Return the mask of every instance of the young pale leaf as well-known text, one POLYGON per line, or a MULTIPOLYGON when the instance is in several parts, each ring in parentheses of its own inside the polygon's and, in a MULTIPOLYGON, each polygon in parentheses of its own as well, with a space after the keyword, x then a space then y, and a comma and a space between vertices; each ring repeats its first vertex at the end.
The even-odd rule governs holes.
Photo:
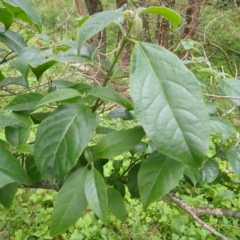
POLYGON ((88 172, 87 168, 80 168, 70 175, 65 182, 59 192, 55 203, 51 219, 50 230, 50 234, 52 237, 57 235, 67 230, 71 226, 76 223, 76 222, 83 213, 87 206, 87 202, 84 191, 84 183, 88 172))
MULTIPOLYGON (((219 83, 222 90, 225 94, 231 97, 236 97, 240 98, 240 81, 235 79, 219 79, 219 83)), ((237 105, 240 106, 240 99, 236 99, 232 98, 231 100, 237 105)))
POLYGON ((171 158, 193 167, 201 167, 203 161, 209 144, 209 120, 206 106, 202 97, 197 80, 188 68, 172 53, 160 46, 147 43, 137 43, 134 48, 131 60, 130 85, 130 93, 134 102, 135 114, 142 125, 147 135, 152 141, 159 151, 165 154, 171 158))
POLYGON ((15 14, 15 16, 14 17, 19 19, 25 22, 32 24, 36 28, 34 29, 38 30, 40 33, 42 28, 42 23, 40 18, 35 11, 29 4, 26 0, 16 1, 18 0, 3 0, 3 5, 9 9, 9 10, 15 14))
POLYGON ((129 110, 133 110, 133 106, 131 102, 127 99, 122 96, 118 93, 113 90, 114 89, 103 87, 97 87, 99 88, 94 88, 87 93, 90 95, 92 95, 99 98, 103 99, 104 101, 108 101, 116 103, 123 106, 124 107, 129 110))
POLYGON ((177 161, 171 159, 164 155, 160 153, 155 152, 146 159, 141 166, 138 175, 138 183, 141 200, 144 209, 146 210, 149 205, 155 201, 169 192, 175 187, 176 187, 180 179, 182 178, 184 170, 184 165, 177 161))
POLYGON ((35 93, 25 93, 27 94, 23 94, 19 95, 12 100, 5 108, 5 110, 20 111, 28 111, 35 110, 36 106, 40 100, 41 100, 43 96, 41 94, 35 93))
POLYGON ((173 31, 176 30, 181 21, 181 17, 178 13, 171 9, 166 7, 157 7, 153 6, 145 9, 139 7, 138 14, 157 14, 163 17, 169 21, 170 21, 173 27, 173 31))
POLYGON ((79 92, 78 91, 73 89, 69 89, 65 88, 66 89, 60 89, 56 91, 50 93, 42 98, 39 102, 37 106, 37 108, 43 105, 47 105, 47 104, 63 100, 70 99, 75 97, 79 97, 81 96, 79 92))
POLYGON ((13 183, 10 183, 1 188, 0 189, 0 203, 6 208, 10 208, 12 202, 17 191, 18 187, 19 184, 15 182, 11 182, 13 183))
POLYGON ((104 222, 106 222, 106 216, 108 204, 107 199, 107 194, 105 185, 104 180, 102 176, 96 169, 91 169, 88 173, 85 181, 84 188, 86 198, 89 205, 97 216, 104 222))
POLYGON ((87 40, 102 30, 111 23, 113 22, 123 15, 123 12, 117 11, 105 11, 93 15, 89 18, 82 24, 78 30, 78 51, 80 54, 80 50, 82 46, 85 42, 87 40))
POLYGON ((120 220, 123 222, 126 220, 126 209, 124 201, 121 195, 116 189, 112 188, 108 188, 107 191, 108 203, 108 207, 110 211, 114 215, 120 220))
POLYGON ((27 47, 27 45, 22 36, 19 34, 10 30, 9 29, 6 33, 4 27, 0 27, 0 41, 2 41, 8 48, 17 53, 19 53, 20 52, 22 48, 27 47))
POLYGON ((113 131, 105 135, 97 144, 95 149, 95 153, 99 158, 103 158, 109 159, 107 158, 112 158, 132 149, 136 144, 138 144, 145 135, 145 133, 142 127, 136 127, 134 128, 126 130, 114 131, 113 131))
POLYGON ((0 188, 1 188, 10 183, 16 182, 20 184, 29 184, 30 182, 26 174, 26 173, 20 164, 20 163, 5 147, 0 140, 0 180, 1 178, 0 184, 0 188))
POLYGON ((31 127, 32 123, 30 119, 29 115, 26 114, 22 112, 14 112, 13 115, 19 120, 18 124, 17 124, 13 126, 9 126, 5 127, 5 137, 9 144, 16 147, 27 142, 28 139, 31 131, 31 127))
POLYGON ((0 22, 3 23, 4 26, 6 31, 9 29, 13 21, 13 15, 11 11, 10 11, 6 8, 0 8, 0 22))
POLYGON ((217 177, 219 173, 219 166, 215 159, 208 159, 203 165, 201 169, 200 168, 200 172, 201 180, 200 178, 201 183, 208 183, 206 184, 213 182, 217 177))
POLYGON ((237 175, 238 179, 240 179, 240 147, 233 147, 229 149, 226 153, 226 155, 227 159, 231 166, 235 174, 237 175))
POLYGON ((61 178, 70 170, 75 166, 77 160, 87 146, 93 135, 93 133, 99 122, 97 115, 87 108, 70 105, 61 105, 48 117, 41 122, 37 132, 34 150, 34 156, 36 165, 42 175, 50 181, 53 181, 54 177, 61 178))

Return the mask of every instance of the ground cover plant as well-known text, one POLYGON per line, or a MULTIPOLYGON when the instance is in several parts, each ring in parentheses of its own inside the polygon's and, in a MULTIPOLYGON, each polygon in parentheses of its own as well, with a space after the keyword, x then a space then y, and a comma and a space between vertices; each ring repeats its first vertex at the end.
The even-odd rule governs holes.
MULTIPOLYGON (((203 80, 197 79, 194 75, 177 56, 165 48, 156 44, 139 41, 138 36, 143 30, 142 18, 147 14, 155 14, 163 17, 171 23, 172 31, 176 30, 181 21, 180 15, 171 9, 164 7, 155 7, 128 9, 125 5, 116 10, 105 11, 89 16, 80 17, 77 21, 76 40, 65 40, 37 47, 24 30, 27 25, 43 42, 48 40, 48 35, 41 35, 42 25, 41 20, 34 9, 25 1, 14 2, 10 0, 2 0, 0 11, 1 66, 0 79, 1 97, 8 100, 1 102, 0 125, 3 134, 0 144, 0 203, 11 211, 4 210, 1 219, 9 219, 9 224, 2 224, 3 236, 8 238, 11 226, 17 224, 12 221, 12 213, 17 217, 22 216, 21 224, 26 225, 33 216, 26 214, 26 207, 39 211, 37 221, 41 229, 21 230, 13 234, 15 238, 69 238, 90 239, 100 235, 103 239, 145 239, 132 230, 127 237, 116 229, 126 227, 122 221, 133 227, 136 220, 128 211, 138 198, 147 213, 137 213, 141 219, 136 227, 144 226, 141 232, 152 232, 151 239, 213 239, 217 237, 221 239, 235 239, 239 237, 238 221, 231 218, 239 218, 239 197, 240 159, 239 137, 233 123, 227 116, 239 107, 240 87, 239 80, 219 73, 205 66, 197 69, 198 75, 204 75, 203 80), (121 38, 113 54, 101 54, 101 48, 92 44, 94 36, 112 24, 121 38), (53 69, 58 72, 74 63, 88 76, 95 76, 93 83, 77 80, 74 72, 69 76, 70 80, 48 78, 47 72, 53 69), (120 58, 129 44, 131 48, 131 60, 128 66, 121 68, 120 58), (23 207, 12 204, 15 194, 19 202, 25 194, 30 200, 30 205, 23 207), (129 84, 129 91, 123 94, 115 89, 115 84, 123 80, 129 84), (23 188, 32 189, 39 188, 57 190, 56 194, 31 190, 24 193, 23 188), (175 204, 186 212, 189 216, 181 216, 182 210, 171 210, 175 204), (4 66, 9 65, 15 69, 14 75, 10 75, 4 66), (224 225, 232 225, 231 233, 224 229, 224 225), (215 98, 224 99, 224 109, 215 98), (212 216, 218 216, 224 224, 216 226, 218 219, 212 216), (82 218, 89 223, 85 232, 82 218), (160 224, 162 229, 148 227, 160 224), (41 225, 47 217, 50 223, 41 225), (205 83, 208 75, 211 83, 205 83), (150 215, 159 210, 159 215, 150 215), (210 184, 214 184, 218 189, 212 188, 210 184), (189 215, 197 222, 190 221, 189 215), (69 232, 74 225, 76 230, 69 232), (170 228, 171 234, 164 229, 170 228), (126 209, 125 200, 129 202, 126 209), (170 227, 165 223, 171 221, 170 227), (83 213, 91 211, 91 215, 83 213), (23 23, 24 28, 18 29, 23 23), (186 225, 189 231, 185 233, 186 225), (16 194, 18 188, 22 189, 16 194)), ((193 54, 196 49, 195 42, 183 41, 182 46, 193 54)))

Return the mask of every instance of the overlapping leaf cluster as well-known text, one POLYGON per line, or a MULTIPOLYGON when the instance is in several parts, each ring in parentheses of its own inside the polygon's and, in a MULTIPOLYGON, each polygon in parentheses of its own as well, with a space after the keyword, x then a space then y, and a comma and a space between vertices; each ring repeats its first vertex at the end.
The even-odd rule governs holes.
MULTIPOLYGON (((231 127, 226 121, 215 117, 210 118, 200 88, 200 84, 191 71, 171 52, 158 45, 131 40, 129 35, 124 36, 123 45, 128 41, 134 44, 131 59, 129 80, 131 100, 127 99, 109 87, 107 83, 117 74, 114 70, 116 61, 112 61, 110 69, 106 74, 102 86, 94 87, 85 83, 63 82, 55 85, 54 91, 47 92, 29 90, 28 76, 30 71, 35 75, 37 83, 41 82, 45 71, 57 63, 70 62, 94 65, 95 58, 90 46, 84 45, 87 40, 110 24, 121 25, 121 17, 127 17, 130 26, 136 20, 141 21, 141 14, 159 14, 170 21, 175 29, 181 20, 177 13, 165 7, 152 7, 145 9, 140 8, 136 12, 110 11, 99 13, 79 22, 78 39, 76 43, 66 44, 66 51, 54 55, 52 49, 42 50, 28 45, 20 33, 9 30, 15 17, 29 24, 40 32, 42 27, 38 15, 26 1, 1 0, 0 21, 3 25, 0 29, 0 41, 10 50, 17 54, 15 65, 20 75, 16 77, 6 76, 0 71, 0 87, 15 84, 20 85, 25 93, 17 95, 4 109, 5 113, 0 113, 0 126, 5 132, 5 140, 0 140, 0 201, 5 207, 9 207, 19 185, 33 186, 45 179, 51 184, 57 184, 60 188, 52 215, 51 235, 55 236, 75 223, 85 210, 89 206, 102 221, 106 223, 108 210, 123 222, 126 217, 124 198, 126 184, 132 197, 140 197, 144 209, 177 186, 179 181, 185 176, 195 185, 200 181, 211 182, 218 176, 218 163, 213 159, 208 160, 206 156, 209 145, 210 124, 212 130, 226 135, 231 127), (109 117, 120 118, 135 122, 134 127, 122 130, 107 129, 101 128, 101 107, 104 102, 113 102, 118 108, 109 113, 109 117), (113 159, 126 152, 131 155, 131 160, 117 161, 113 159), (104 172, 105 163, 113 161, 113 170, 111 174, 104 172), (34 124, 38 128, 34 141, 28 141, 34 124), (94 136, 105 134, 99 139, 94 136)), ((222 79, 219 83, 223 91, 229 95, 239 95, 239 81, 230 79, 222 79)), ((240 179, 239 148, 235 147, 227 151, 227 158, 240 179)), ((234 104, 239 104, 239 100, 234 100, 234 104)))

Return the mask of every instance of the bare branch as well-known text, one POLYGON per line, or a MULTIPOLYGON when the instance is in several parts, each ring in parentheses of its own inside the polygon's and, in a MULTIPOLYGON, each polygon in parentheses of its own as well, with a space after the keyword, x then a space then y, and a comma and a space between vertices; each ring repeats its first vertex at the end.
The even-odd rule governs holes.
MULTIPOLYGON (((194 207, 190 206, 177 197, 172 193, 170 193, 166 195, 177 205, 181 208, 187 213, 197 222, 204 228, 210 232, 215 236, 222 240, 230 240, 229 238, 215 230, 213 227, 201 220, 198 216, 194 207)), ((220 213, 220 212, 221 211, 217 212, 220 213)), ((203 214, 203 211, 202 212, 203 214)))

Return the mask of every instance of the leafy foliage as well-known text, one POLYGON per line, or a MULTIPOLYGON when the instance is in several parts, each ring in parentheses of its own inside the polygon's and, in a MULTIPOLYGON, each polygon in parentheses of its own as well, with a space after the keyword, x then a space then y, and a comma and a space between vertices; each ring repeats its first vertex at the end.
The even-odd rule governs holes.
MULTIPOLYGON (((130 193, 132 198, 139 198, 145 211, 156 201, 163 197, 184 181, 196 187, 206 184, 224 181, 221 166, 227 161, 231 166, 236 178, 240 178, 240 155, 238 146, 224 147, 225 141, 230 141, 235 131, 234 124, 217 114, 217 106, 202 95, 201 91, 204 86, 184 64, 180 59, 168 50, 155 44, 140 42, 131 34, 142 31, 142 14, 157 14, 169 20, 175 30, 180 22, 180 15, 173 10, 163 7, 138 8, 133 12, 127 9, 102 12, 79 20, 77 32, 78 41, 62 41, 57 44, 43 49, 30 44, 22 33, 14 31, 13 22, 16 18, 40 32, 42 28, 41 20, 31 6, 25 0, 19 1, 1 0, 3 6, 0 10, 0 22, 5 26, 0 28, 0 38, 6 55, 16 54, 13 64, 18 71, 19 76, 5 77, 6 72, 0 72, 0 87, 2 92, 9 92, 8 87, 14 85, 15 94, 5 106, 1 106, 0 123, 4 136, 0 143, 0 202, 6 209, 10 207, 19 185, 30 187, 51 187, 59 190, 53 209, 50 226, 50 236, 62 234, 75 224, 89 206, 95 214, 104 224, 108 224, 108 210, 116 217, 124 222, 127 214, 124 199, 130 193), (114 57, 99 60, 98 50, 85 42, 111 24, 121 29, 122 39, 114 57), (98 71, 97 76, 101 86, 72 80, 73 81, 47 79, 47 72, 60 64, 78 63, 80 68, 90 66, 90 74, 98 71), (126 44, 133 44, 133 49, 131 53, 130 73, 117 65, 126 44), (119 93, 111 86, 120 79, 130 79, 130 96, 119 93), (105 114, 105 105, 110 102, 117 108, 105 114), (103 126, 105 118, 117 121, 111 126, 103 126), (123 18, 128 24, 127 32, 123 29, 122 23, 123 18), (125 123, 117 126, 118 122, 125 123)), ((234 107, 239 105, 239 80, 230 78, 221 79, 216 72, 206 68, 198 73, 216 74, 218 84, 216 88, 233 101, 228 103, 234 107)), ((185 229, 184 225, 188 223, 188 218, 182 217, 171 222, 171 231, 181 236, 185 229)))

